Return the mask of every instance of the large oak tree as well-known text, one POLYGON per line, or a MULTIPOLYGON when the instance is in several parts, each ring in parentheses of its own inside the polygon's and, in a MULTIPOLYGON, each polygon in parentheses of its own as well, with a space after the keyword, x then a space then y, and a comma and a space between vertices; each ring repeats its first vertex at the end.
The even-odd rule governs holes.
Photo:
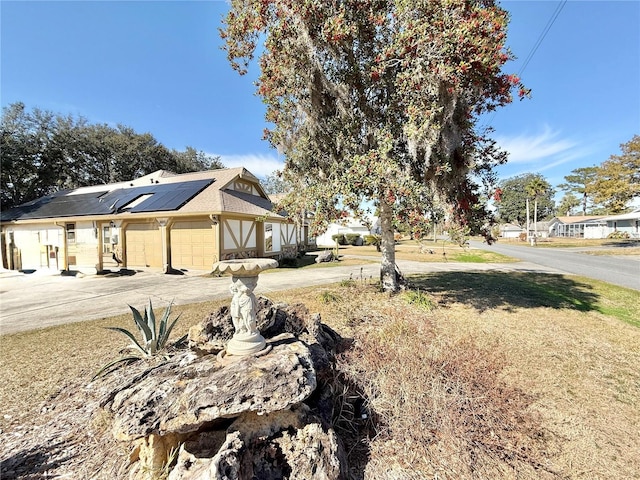
POLYGON ((500 184, 500 200, 496 202, 496 206, 499 217, 502 222, 509 222, 524 226, 527 222, 527 211, 526 207, 527 199, 536 201, 537 218, 549 218, 554 212, 553 190, 550 184, 541 174, 527 173, 503 180, 500 184))
POLYGON ((169 150, 149 133, 138 134, 130 127, 122 125, 90 124, 85 118, 58 114, 36 108, 28 110, 23 103, 17 102, 4 107, 0 124, 0 206, 4 209, 27 202, 60 190, 89 185, 104 184, 129 180, 162 169, 179 173, 224 167, 219 159, 189 147, 184 151, 169 150))
POLYGON ((512 90, 519 88, 519 95, 527 94, 518 77, 501 72, 511 55, 505 45, 508 14, 492 0, 233 0, 221 32, 231 65, 243 75, 257 53, 261 72, 256 87, 266 106, 266 119, 271 125, 264 136, 287 157, 283 176, 294 186, 294 192, 283 204, 292 212, 306 209, 315 212, 315 229, 340 216, 342 208, 358 211, 363 202, 372 201, 380 216, 382 231, 381 284, 387 292, 398 289, 393 233, 395 220, 419 227, 428 219, 432 205, 449 204, 449 219, 473 225, 482 221, 484 210, 478 203, 478 180, 492 181, 492 166, 507 159, 490 138, 476 128, 480 115, 512 101, 512 90))

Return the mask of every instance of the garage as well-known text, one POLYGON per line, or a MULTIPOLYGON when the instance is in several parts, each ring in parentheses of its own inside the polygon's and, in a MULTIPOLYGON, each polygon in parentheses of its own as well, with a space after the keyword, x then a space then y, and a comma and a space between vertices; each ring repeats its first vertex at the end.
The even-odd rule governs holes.
POLYGON ((207 220, 205 221, 184 221, 176 222, 172 225, 170 234, 171 252, 171 263, 173 268, 180 269, 211 270, 213 262, 217 261, 215 234, 211 221, 207 220))
POLYGON ((126 238, 126 245, 127 267, 157 267, 162 268, 163 264, 162 255, 162 243, 160 230, 157 223, 149 223, 129 224, 126 228, 125 236, 126 238))

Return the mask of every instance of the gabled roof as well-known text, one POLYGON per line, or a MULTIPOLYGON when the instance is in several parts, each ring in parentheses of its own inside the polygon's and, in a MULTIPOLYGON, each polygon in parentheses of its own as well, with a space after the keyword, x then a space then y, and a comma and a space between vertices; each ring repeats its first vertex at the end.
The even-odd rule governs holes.
POLYGON ((601 215, 581 216, 575 215, 577 216, 562 216, 556 217, 550 222, 553 222, 553 220, 557 220, 562 223, 565 224, 588 223, 591 223, 595 221, 600 220, 605 217, 601 215))
POLYGON ((630 220, 636 220, 640 219, 640 209, 637 209, 633 211, 628 213, 617 215, 606 217, 601 220, 607 221, 630 220))
POLYGON ((520 231, 524 230, 524 228, 516 224, 506 223, 502 225, 501 225, 500 229, 504 231, 520 231))
POLYGON ((114 184, 83 187, 70 191, 62 191, 2 212, 0 220, 4 221, 107 215, 114 217, 127 213, 175 212, 186 213, 215 213, 230 212, 243 214, 266 215, 270 214, 271 204, 255 176, 242 167, 181 174, 177 174, 161 170, 129 182, 121 182, 114 184), (227 189, 236 178, 244 179, 254 184, 260 196, 243 193, 227 189))

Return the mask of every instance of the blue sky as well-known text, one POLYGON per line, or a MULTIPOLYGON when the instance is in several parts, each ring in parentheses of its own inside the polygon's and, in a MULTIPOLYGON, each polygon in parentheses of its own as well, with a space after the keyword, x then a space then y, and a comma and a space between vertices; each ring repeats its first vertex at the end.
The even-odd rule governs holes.
MULTIPOLYGON (((228 66, 217 31, 228 4, 221 1, 67 1, 0 1, 1 50, 0 100, 3 107, 16 101, 56 112, 81 115, 94 123, 125 124, 140 132, 150 132, 167 147, 181 150, 188 146, 220 156, 227 167, 242 165, 261 177, 282 166, 283 158, 262 139, 264 106, 254 92, 255 69, 242 78, 228 66)), ((532 99, 513 103, 485 119, 496 129, 494 136, 510 154, 510 161, 497 171, 502 178, 529 172, 540 172, 555 186, 574 168, 600 164, 636 134, 640 134, 640 1, 512 1, 501 2, 511 15, 508 44, 518 59, 506 66, 507 73, 522 73, 523 82, 532 90, 532 99), (548 25, 548 32, 523 70, 524 63, 548 25), (559 14, 552 25, 548 24, 560 6, 559 14)))

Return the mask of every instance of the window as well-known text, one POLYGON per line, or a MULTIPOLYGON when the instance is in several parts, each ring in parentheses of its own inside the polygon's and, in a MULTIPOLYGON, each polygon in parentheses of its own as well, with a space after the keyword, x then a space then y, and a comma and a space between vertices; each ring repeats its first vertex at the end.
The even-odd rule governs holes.
POLYGON ((273 237, 272 224, 266 222, 264 226, 265 230, 265 252, 271 252, 273 249, 273 237))
POLYGON ((75 244, 76 242, 76 224, 74 223, 67 223, 66 226, 66 233, 67 243, 70 244, 75 244))
POLYGON ((124 205, 118 209, 124 211, 129 210, 139 205, 145 201, 153 196, 153 194, 143 194, 128 203, 124 205))
POLYGON ((102 238, 103 246, 102 253, 104 254, 111 253, 111 227, 109 226, 103 226, 103 234, 102 238))

